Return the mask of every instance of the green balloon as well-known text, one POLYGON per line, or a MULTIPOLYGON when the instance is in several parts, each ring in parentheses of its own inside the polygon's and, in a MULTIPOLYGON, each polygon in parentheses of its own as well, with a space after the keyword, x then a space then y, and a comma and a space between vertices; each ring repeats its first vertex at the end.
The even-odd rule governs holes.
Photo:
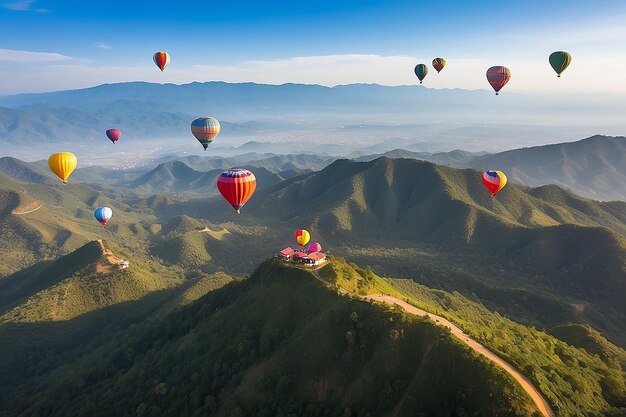
POLYGON ((568 52, 562 51, 558 51, 551 54, 549 58, 549 62, 552 67, 558 75, 559 78, 561 74, 570 64, 571 62, 571 56, 568 52))
POLYGON ((424 64, 418 64, 415 68, 414 72, 420 81, 420 85, 426 76, 428 72, 428 67, 424 64))

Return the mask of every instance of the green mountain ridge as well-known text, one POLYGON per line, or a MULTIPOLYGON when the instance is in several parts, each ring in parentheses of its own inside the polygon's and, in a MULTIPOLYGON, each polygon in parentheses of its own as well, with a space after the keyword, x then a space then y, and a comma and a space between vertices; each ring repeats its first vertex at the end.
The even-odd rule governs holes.
POLYGON ((26 398, 15 394, 26 388, 28 382, 0 391, 5 415, 32 414, 62 415, 88 413, 93 416, 139 412, 145 415, 193 415, 197 413, 228 415, 238 408, 243 415, 345 415, 381 415, 389 411, 402 415, 421 413, 434 416, 461 413, 506 416, 531 416, 532 412, 525 394, 502 373, 452 339, 444 330, 427 321, 340 296, 319 285, 308 273, 267 262, 247 281, 222 288, 160 320, 121 332, 105 344, 64 363, 38 384, 38 392, 26 398))

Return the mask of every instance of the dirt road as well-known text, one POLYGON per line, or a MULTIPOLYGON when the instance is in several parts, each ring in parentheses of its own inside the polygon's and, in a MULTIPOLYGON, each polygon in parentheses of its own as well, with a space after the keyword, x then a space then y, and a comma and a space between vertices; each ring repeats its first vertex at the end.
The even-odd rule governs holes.
POLYGON ((429 313, 392 296, 382 295, 370 295, 362 297, 365 299, 394 304, 399 306, 409 313, 421 316, 427 316, 438 324, 447 327, 451 332, 455 336, 472 349, 485 357, 503 369, 516 380, 531 398, 543 416, 548 417, 553 417, 555 416, 548 403, 539 390, 533 385, 531 381, 511 365, 507 362, 470 337, 458 327, 445 318, 429 313))
MULTIPOLYGON (((473 339, 454 324, 447 319, 420 309, 402 300, 391 296, 379 294, 373 294, 362 297, 363 299, 376 301, 399 306, 409 313, 421 316, 427 316, 437 324, 448 328, 452 334, 472 349, 485 357, 504 370, 516 380, 527 393, 533 401, 540 412, 545 417, 556 417, 547 401, 541 393, 528 378, 507 362, 473 339)), ((310 271, 316 279, 328 286, 332 286, 320 276, 316 268, 310 271)), ((345 289, 340 292, 346 293, 345 289)))

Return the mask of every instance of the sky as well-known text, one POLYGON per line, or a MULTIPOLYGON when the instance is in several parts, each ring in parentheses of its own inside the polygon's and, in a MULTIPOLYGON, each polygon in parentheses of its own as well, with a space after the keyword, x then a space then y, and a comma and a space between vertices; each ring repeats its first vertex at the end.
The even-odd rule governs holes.
POLYGON ((424 85, 435 88, 489 89, 485 76, 486 68, 495 65, 504 65, 511 69, 513 77, 505 88, 509 91, 533 94, 606 94, 626 96, 626 2, 598 0, 590 1, 444 1, 343 0, 293 1, 171 1, 151 0, 86 2, 82 0, 0 0, 0 95, 81 88, 112 82, 139 81, 182 83, 209 81, 252 82, 279 84, 290 82, 332 85, 355 83, 376 83, 384 85, 404 85, 417 83, 412 69, 419 63, 429 64, 437 56, 445 57, 448 63, 440 75, 431 68, 424 85), (568 50, 573 56, 572 64, 558 81, 548 62, 549 53, 558 50, 568 50), (151 61, 156 50, 168 51, 172 62, 162 74, 151 61))

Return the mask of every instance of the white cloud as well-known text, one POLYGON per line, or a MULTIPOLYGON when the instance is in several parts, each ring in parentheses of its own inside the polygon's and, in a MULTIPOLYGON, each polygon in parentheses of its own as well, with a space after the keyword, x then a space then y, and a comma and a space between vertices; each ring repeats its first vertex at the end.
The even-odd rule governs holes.
POLYGON ((49 10, 44 8, 34 8, 36 1, 34 0, 17 0, 19 1, 8 3, 4 3, 2 6, 7 9, 17 11, 33 11, 43 13, 49 12, 49 10))
POLYGON ((19 62, 23 63, 36 62, 53 62, 73 59, 71 57, 56 53, 46 52, 37 52, 6 49, 0 49, 0 62, 19 62))
POLYGON ((96 47, 101 48, 99 49, 104 49, 109 50, 113 49, 112 47, 108 45, 103 42, 98 42, 97 44, 96 42, 96 47))
MULTIPOLYGON (((285 59, 247 61, 228 66, 212 65, 185 66, 173 60, 163 74, 154 65, 102 67, 86 62, 78 62, 43 65, 24 65, 14 72, 3 74, 0 79, 11 79, 11 83, 3 83, 0 87, 0 94, 10 94, 24 92, 49 91, 87 87, 104 83, 141 81, 182 84, 197 81, 255 82, 271 84, 294 83, 319 84, 329 86, 354 83, 376 83, 384 85, 414 85, 418 82, 412 70, 417 63, 427 63, 430 68, 431 57, 389 56, 348 54, 289 58, 285 59)), ((597 53, 579 51, 570 67, 559 80, 548 64, 547 57, 540 54, 529 57, 508 57, 503 62, 483 59, 446 56, 447 64, 444 70, 439 74, 431 68, 423 86, 440 88, 490 89, 485 76, 486 69, 493 65, 506 65, 512 70, 513 78, 503 91, 557 94, 599 93, 610 92, 626 95, 626 73, 620 69, 626 67, 626 57, 616 56, 609 60, 597 53)), ((17 51, 21 62, 59 61, 71 58, 56 54, 17 51)), ((14 61, 18 61, 17 57, 0 50, 0 62, 12 56, 14 61)))

